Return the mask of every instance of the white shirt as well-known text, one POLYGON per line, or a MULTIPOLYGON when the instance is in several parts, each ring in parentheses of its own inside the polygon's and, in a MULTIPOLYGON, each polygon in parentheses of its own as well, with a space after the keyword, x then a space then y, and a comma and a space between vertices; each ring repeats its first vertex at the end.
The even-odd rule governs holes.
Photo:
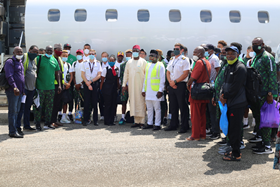
POLYGON ((87 56, 84 55, 83 58, 84 61, 89 61, 90 60, 89 55, 87 56))
POLYGON ((102 63, 102 69, 107 68, 105 67, 109 66, 107 61, 106 64, 103 62, 102 63))
POLYGON ((167 59, 165 58, 164 60, 166 64, 167 66, 168 64, 169 63, 167 59))
POLYGON ((81 71, 85 72, 85 76, 88 81, 93 79, 97 76, 98 72, 102 72, 101 66, 99 62, 95 60, 93 61, 95 62, 85 61, 82 66, 81 71))
POLYGON ((81 76, 81 69, 83 65, 84 61, 80 63, 80 62, 77 61, 73 63, 71 68, 70 71, 71 72, 75 72, 75 76, 76 84, 81 84, 79 83, 83 82, 83 80, 81 76))
POLYGON ((63 66, 64 66, 64 80, 67 84, 68 82, 66 80, 66 75, 68 74, 68 70, 70 74, 71 66, 69 63, 65 62, 63 66), (68 68, 69 66, 69 70, 68 68))
MULTIPOLYGON (((170 73, 170 76, 171 80, 175 80, 179 78, 183 73, 185 71, 190 70, 190 65, 189 58, 185 57, 181 55, 177 58, 173 57, 171 58, 168 64, 167 69, 170 73)), ((187 76, 182 82, 187 82, 188 78, 188 76, 187 76)))
MULTIPOLYGON (((157 93, 157 91, 153 91, 151 87, 151 74, 153 69, 156 64, 152 63, 151 64, 149 68, 147 73, 147 70, 145 73, 145 79, 144 79, 142 92, 145 92, 145 87, 146 75, 148 72, 147 81, 147 87, 145 100, 160 101, 164 101, 164 97, 159 98, 159 99, 156 97, 157 93)), ((161 67, 160 70, 160 79, 159 92, 163 92, 164 88, 165 80, 165 69, 164 65, 160 62, 159 62, 161 67)))
POLYGON ((215 81, 217 74, 217 72, 215 68, 221 67, 219 57, 214 54, 212 54, 209 58, 208 60, 211 65, 211 74, 209 71, 210 75, 210 82, 213 81, 215 81))
MULTIPOLYGON (((107 73, 107 68, 104 68, 102 71, 102 72, 101 76, 104 77, 106 77, 107 73)), ((119 78, 120 76, 120 71, 119 69, 118 76, 119 78)), ((108 66, 108 69, 112 69, 112 67, 110 66, 108 66)), ((117 67, 115 64, 114 68, 115 67, 114 69, 118 68, 117 67)), ((105 83, 105 80, 104 81, 105 83)))

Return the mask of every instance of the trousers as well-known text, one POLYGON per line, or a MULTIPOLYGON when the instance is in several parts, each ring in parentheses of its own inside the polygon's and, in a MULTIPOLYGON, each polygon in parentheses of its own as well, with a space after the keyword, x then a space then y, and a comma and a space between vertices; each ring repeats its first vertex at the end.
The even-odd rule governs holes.
POLYGON ((93 119, 94 123, 96 123, 98 119, 97 103, 98 97, 98 92, 97 94, 98 88, 98 84, 96 83, 91 83, 93 90, 89 90, 87 85, 84 82, 84 122, 88 122, 90 119, 91 110, 93 109, 93 119))
POLYGON ((160 126, 161 124, 161 101, 158 101, 146 100, 146 103, 148 115, 148 120, 147 124, 149 125, 153 125, 153 124, 154 110, 155 112, 155 126, 160 126))
POLYGON ((204 138, 206 138, 206 111, 207 103, 192 103, 192 102, 190 103, 191 107, 191 115, 192 129, 192 133, 191 137, 195 139, 204 138))
POLYGON ((58 92, 58 85, 55 85, 55 93, 53 101, 53 106, 51 119, 51 123, 53 123, 57 122, 57 119, 58 111, 61 110, 61 105, 62 95, 62 91, 59 95, 58 92))

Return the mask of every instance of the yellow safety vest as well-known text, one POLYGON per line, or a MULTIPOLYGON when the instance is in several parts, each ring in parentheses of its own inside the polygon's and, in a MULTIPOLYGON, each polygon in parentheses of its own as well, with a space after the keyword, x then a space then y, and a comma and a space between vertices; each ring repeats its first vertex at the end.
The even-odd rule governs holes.
MULTIPOLYGON (((29 60, 28 53, 24 53, 24 58, 25 62, 23 62, 24 70, 24 76, 26 74, 26 70, 28 69, 29 64, 29 60)), ((35 59, 35 63, 37 66, 37 62, 35 57, 34 61, 35 59)))
MULTIPOLYGON (((66 83, 64 81, 64 64, 61 58, 62 57, 58 57, 59 62, 57 63, 61 63, 61 65, 62 71, 61 69, 62 73, 62 84, 66 83)), ((56 79, 55 80, 54 82, 56 86, 58 83, 56 79)))
MULTIPOLYGON (((153 68, 151 74, 151 87, 153 91, 159 91, 160 79, 160 72, 161 64, 162 64, 161 62, 157 62, 155 66, 153 68)), ((152 63, 148 63, 146 66, 146 70, 145 83, 145 93, 147 90, 147 82, 148 72, 150 67, 152 63)))

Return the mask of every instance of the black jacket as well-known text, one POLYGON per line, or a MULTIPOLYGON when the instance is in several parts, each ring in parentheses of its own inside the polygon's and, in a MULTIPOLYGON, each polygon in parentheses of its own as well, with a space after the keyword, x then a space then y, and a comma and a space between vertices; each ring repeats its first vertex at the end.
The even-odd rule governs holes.
POLYGON ((236 108, 246 106, 247 104, 246 94, 245 85, 246 87, 247 70, 244 64, 238 60, 232 65, 228 65, 224 73, 225 79, 224 78, 224 83, 222 87, 222 94, 224 94, 224 99, 227 99, 227 103, 228 107, 232 107, 236 108))

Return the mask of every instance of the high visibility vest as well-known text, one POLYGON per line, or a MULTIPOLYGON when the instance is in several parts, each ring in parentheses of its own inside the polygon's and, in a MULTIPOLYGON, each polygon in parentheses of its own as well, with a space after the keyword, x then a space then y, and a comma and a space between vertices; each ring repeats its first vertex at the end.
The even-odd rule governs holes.
MULTIPOLYGON (((153 68, 151 74, 151 89, 154 91, 159 91, 160 81, 160 72, 161 64, 162 64, 161 62, 157 62, 155 66, 153 68)), ((145 93, 147 90, 147 82, 148 72, 150 67, 152 63, 148 63, 146 66, 146 70, 145 83, 145 93)))
MULTIPOLYGON (((64 81, 64 64, 61 58, 62 57, 58 57, 58 61, 60 62, 57 62, 61 64, 61 68, 63 69, 61 69, 62 73, 62 84, 66 83, 64 81)), ((56 86, 58 83, 56 79, 55 80, 54 82, 56 86)))
MULTIPOLYGON (((26 74, 26 70, 28 69, 29 64, 29 60, 28 53, 24 53, 24 60, 26 61, 23 62, 24 70, 24 76, 26 74)), ((37 62, 35 57, 34 61, 35 59, 35 63, 37 66, 37 62)))

